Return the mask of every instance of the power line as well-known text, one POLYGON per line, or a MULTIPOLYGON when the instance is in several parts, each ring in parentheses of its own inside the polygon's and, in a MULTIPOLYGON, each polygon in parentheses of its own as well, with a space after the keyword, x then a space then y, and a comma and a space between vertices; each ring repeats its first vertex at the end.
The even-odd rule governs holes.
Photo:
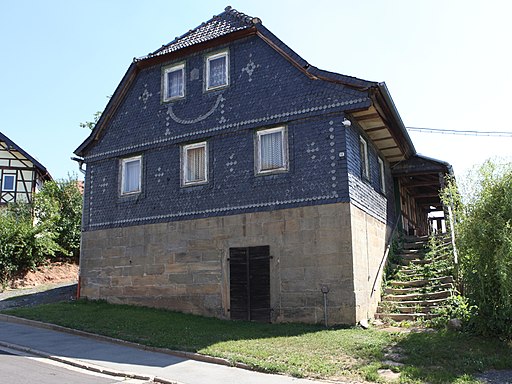
POLYGON ((512 132, 498 131, 487 131, 465 130, 451 130, 430 128, 406 127, 407 131, 428 133, 437 134, 459 135, 472 136, 479 136, 500 137, 512 137, 512 132))

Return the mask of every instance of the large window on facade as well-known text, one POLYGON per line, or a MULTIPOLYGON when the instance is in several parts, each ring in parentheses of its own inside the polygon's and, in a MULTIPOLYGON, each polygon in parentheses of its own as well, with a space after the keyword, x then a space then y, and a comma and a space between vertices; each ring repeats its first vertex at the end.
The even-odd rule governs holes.
POLYGON ((182 185, 186 186, 191 185, 205 183, 208 181, 208 165, 207 142, 196 143, 182 146, 182 153, 181 157, 182 161, 182 185))
POLYGON ((385 172, 384 163, 382 159, 380 158, 378 158, 379 170, 379 184, 381 193, 386 193, 385 176, 385 172))
POLYGON ((278 171, 284 171, 288 170, 288 154, 286 130, 284 126, 275 128, 257 131, 256 136, 256 163, 257 173, 268 173, 278 171))
POLYGON ((169 101, 175 99, 184 97, 185 93, 185 64, 183 63, 181 64, 172 66, 164 69, 163 77, 163 95, 163 101, 169 101))
POLYGON ((126 158, 121 160, 121 195, 125 195, 138 193, 141 191, 142 169, 142 156, 136 156, 134 157, 126 158))
POLYGON ((369 180, 370 177, 369 166, 368 146, 366 141, 361 137, 360 138, 360 154, 361 172, 361 176, 364 178, 369 180))
POLYGON ((15 175, 5 174, 4 173, 2 180, 2 191, 14 191, 15 189, 16 177, 15 175))
POLYGON ((228 51, 222 52, 211 55, 206 58, 206 90, 209 90, 223 87, 229 84, 229 60, 228 51))

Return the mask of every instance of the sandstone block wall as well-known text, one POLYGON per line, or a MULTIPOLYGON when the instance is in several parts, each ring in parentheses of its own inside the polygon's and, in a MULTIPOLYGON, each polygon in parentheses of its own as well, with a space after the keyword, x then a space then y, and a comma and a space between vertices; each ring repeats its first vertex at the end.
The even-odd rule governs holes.
MULTIPOLYGON (((364 244, 365 236, 381 236, 385 225, 370 221, 366 214, 347 203, 341 203, 236 215, 83 232, 81 263, 81 296, 93 299, 106 299, 111 302, 145 305, 222 318, 229 318, 229 248, 269 245, 272 258, 270 263, 272 322, 294 321, 316 323, 324 321, 324 311, 322 286, 328 286, 328 323, 355 323, 363 312, 373 306, 363 298, 369 292, 365 269, 374 267, 373 261, 367 266, 364 244), (357 250, 354 265, 352 257, 353 248, 357 250), (357 241, 352 240, 352 231, 357 237, 357 241), (355 224, 356 230, 350 231, 355 224)), ((370 244, 371 252, 378 253, 382 245, 378 240, 370 244)))

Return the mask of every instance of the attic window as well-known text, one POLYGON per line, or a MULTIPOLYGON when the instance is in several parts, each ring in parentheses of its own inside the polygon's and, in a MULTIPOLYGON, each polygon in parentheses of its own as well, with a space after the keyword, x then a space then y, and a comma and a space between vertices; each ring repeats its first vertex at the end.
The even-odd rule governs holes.
POLYGON ((169 101, 175 99, 184 97, 185 93, 185 83, 184 81, 185 63, 180 64, 164 68, 163 75, 163 101, 169 101))
POLYGON ((229 75, 228 77, 229 70, 228 51, 220 52, 206 57, 206 90, 211 90, 224 87, 229 85, 229 75))
POLYGON ((2 184, 2 191, 15 191, 15 175, 5 174, 3 175, 2 184))
POLYGON ((360 156, 361 172, 361 176, 366 179, 369 180, 370 176, 369 169, 369 165, 368 148, 367 143, 361 136, 360 138, 360 156))

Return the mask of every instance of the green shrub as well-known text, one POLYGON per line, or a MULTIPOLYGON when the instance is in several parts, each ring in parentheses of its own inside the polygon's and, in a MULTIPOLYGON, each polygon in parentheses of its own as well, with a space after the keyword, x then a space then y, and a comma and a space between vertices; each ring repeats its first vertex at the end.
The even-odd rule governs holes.
POLYGON ((26 204, 13 204, 1 209, 0 212, 0 283, 3 287, 11 278, 18 274, 34 268, 45 260, 47 256, 53 255, 59 250, 59 246, 55 241, 55 237, 45 224, 33 225, 30 206, 26 204))
POLYGON ((52 181, 46 182, 39 193, 35 195, 33 204, 9 204, 0 210, 0 284, 3 286, 16 275, 34 268, 49 259, 61 258, 71 258, 78 259, 80 247, 80 230, 82 203, 82 196, 75 180, 68 178, 68 180, 58 182, 52 181))
POLYGON ((463 329, 467 329, 470 325, 475 315, 477 310, 476 306, 470 305, 468 299, 460 295, 453 295, 443 305, 434 309, 433 313, 439 315, 428 322, 430 323, 427 325, 437 328, 445 327, 449 320, 454 319, 458 319, 462 321, 463 329))
MULTIPOLYGON (((464 289, 463 293, 468 298, 471 305, 477 306, 478 310, 475 321, 478 330, 485 334, 503 336, 507 338, 512 338, 512 164, 497 165, 489 161, 468 177, 466 183, 465 204, 456 209, 457 222, 455 227, 457 236, 457 243, 460 259, 460 273, 464 289)), ((453 187, 450 196, 454 195, 453 187)))
POLYGON ((80 248, 81 224, 82 204, 83 198, 75 179, 69 176, 67 180, 46 182, 41 190, 36 196, 34 200, 35 210, 35 214, 37 221, 45 223, 55 235, 55 240, 61 249, 55 255, 59 257, 70 257, 78 260, 80 248))

